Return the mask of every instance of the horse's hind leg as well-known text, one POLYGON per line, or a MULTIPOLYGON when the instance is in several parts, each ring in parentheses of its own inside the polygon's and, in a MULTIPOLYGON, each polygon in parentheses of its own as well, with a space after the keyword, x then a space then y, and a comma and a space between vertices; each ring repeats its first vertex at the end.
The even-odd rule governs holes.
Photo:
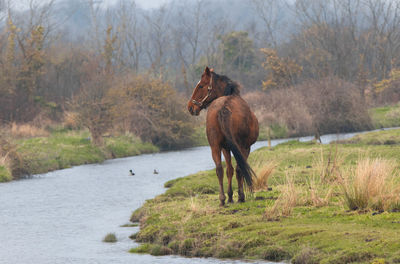
MULTIPOLYGON (((238 202, 245 202, 245 196, 243 188, 244 182, 244 178, 239 167, 238 168, 238 164, 236 167, 236 176, 238 184, 238 202)), ((250 148, 249 148, 242 152, 244 156, 244 157, 246 161, 248 157, 250 152, 250 148)))
POLYGON ((226 164, 226 172, 228 180, 228 203, 233 203, 233 197, 232 199, 233 193, 232 186, 233 168, 231 161, 231 155, 230 151, 223 148, 222 150, 225 158, 226 164))
POLYGON ((218 146, 218 148, 212 148, 212 157, 216 165, 216 173, 218 177, 220 189, 219 197, 220 201, 220 206, 224 206, 226 197, 225 197, 223 185, 223 169, 221 161, 221 150, 218 146))
POLYGON ((243 202, 245 201, 245 197, 243 189, 243 174, 242 176, 241 171, 237 164, 236 166, 236 176, 238 184, 238 202, 243 202))

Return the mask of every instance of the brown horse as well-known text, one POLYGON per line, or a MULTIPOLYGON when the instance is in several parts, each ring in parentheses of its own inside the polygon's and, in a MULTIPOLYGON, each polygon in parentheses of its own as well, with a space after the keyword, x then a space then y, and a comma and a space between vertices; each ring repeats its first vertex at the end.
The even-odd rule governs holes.
POLYGON ((258 121, 246 102, 240 96, 239 85, 225 76, 219 75, 206 67, 199 81, 194 90, 191 98, 188 103, 188 110, 193 115, 198 115, 202 109, 208 108, 206 123, 207 138, 212 152, 212 157, 216 165, 216 173, 219 179, 220 191, 219 197, 221 206, 225 205, 225 197, 223 185, 223 168, 221 162, 221 150, 225 158, 227 168, 228 188, 228 202, 232 203, 232 187, 233 167, 231 161, 231 151, 237 161, 236 172, 236 176, 238 183, 238 202, 245 202, 245 197, 243 187, 243 177, 250 190, 252 187, 252 177, 254 173, 248 164, 247 159, 250 152, 250 146, 257 140, 259 131, 258 121))

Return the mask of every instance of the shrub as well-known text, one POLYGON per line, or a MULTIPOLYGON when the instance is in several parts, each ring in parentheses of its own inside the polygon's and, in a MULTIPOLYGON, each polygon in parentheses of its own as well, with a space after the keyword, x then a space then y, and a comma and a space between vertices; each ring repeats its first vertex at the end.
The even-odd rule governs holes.
POLYGON ((247 100, 254 111, 260 123, 261 128, 262 127, 270 126, 272 133, 272 137, 290 136, 297 135, 306 135, 312 133, 312 118, 307 108, 304 96, 296 89, 292 87, 289 88, 272 90, 266 93, 258 92, 249 93, 244 96, 245 100, 247 100))
POLYGON ((372 127, 371 121, 368 112, 367 106, 363 98, 360 94, 357 86, 336 77, 331 76, 320 80, 311 80, 295 88, 299 89, 305 98, 305 102, 309 112, 312 117, 313 129, 320 133, 326 133, 349 132, 353 131, 366 130, 372 127))
POLYGON ((264 93, 260 92, 246 93, 245 98, 251 106, 260 122, 261 127, 265 126, 285 128, 287 129, 288 136, 299 135, 345 132, 364 130, 372 128, 372 124, 368 112, 367 106, 357 87, 350 83, 333 76, 318 80, 312 80, 290 87, 273 89, 264 93))
POLYGON ((111 110, 113 118, 114 125, 125 131, 130 131, 139 136, 143 141, 147 142, 151 141, 155 145, 159 147, 163 150, 173 149, 191 146, 195 144, 195 132, 190 115, 186 114, 185 99, 179 94, 178 94, 170 84, 159 79, 151 78, 149 75, 133 76, 129 74, 114 85, 107 95, 108 100, 114 104, 111 110))

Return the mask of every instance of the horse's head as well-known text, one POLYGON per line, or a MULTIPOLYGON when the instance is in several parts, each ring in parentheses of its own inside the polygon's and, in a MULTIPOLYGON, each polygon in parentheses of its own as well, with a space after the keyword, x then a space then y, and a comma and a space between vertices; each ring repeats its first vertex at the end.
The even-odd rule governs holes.
POLYGON ((193 115, 199 115, 200 111, 204 108, 206 108, 213 98, 211 98, 212 90, 212 68, 211 70, 207 67, 206 67, 203 73, 199 82, 198 82, 188 103, 188 111, 193 115))

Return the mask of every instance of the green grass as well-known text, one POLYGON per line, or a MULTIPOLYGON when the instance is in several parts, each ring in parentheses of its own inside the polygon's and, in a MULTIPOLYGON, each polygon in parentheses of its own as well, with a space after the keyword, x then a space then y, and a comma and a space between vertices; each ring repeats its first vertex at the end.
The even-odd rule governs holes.
POLYGON ((196 146, 203 146, 208 145, 208 142, 206 134, 206 130, 205 126, 197 126, 195 127, 194 136, 193 134, 194 141, 196 146))
POLYGON ((48 137, 41 137, 18 140, 17 143, 17 151, 22 158, 24 167, 23 169, 31 174, 36 174, 69 167, 82 164, 95 163, 102 162, 107 156, 97 147, 92 145, 89 136, 89 132, 81 132, 71 131, 64 133, 56 133, 52 134, 48 137))
MULTIPOLYGON (((110 158, 117 158, 148 153, 159 152, 158 148, 150 143, 144 143, 138 138, 130 134, 105 138, 104 143, 104 147, 100 148, 91 143, 89 132, 85 131, 59 130, 55 130, 47 137, 40 137, 21 139, 15 140, 16 150, 21 162, 15 165, 20 173, 37 174, 43 173, 54 170, 61 169, 83 164, 98 163, 110 158)), ((0 182, 10 180, 11 173, 5 168, 0 166, 0 182)), ((14 179, 22 175, 12 175, 14 179)))
MULTIPOLYGON (((326 206, 313 206, 310 197, 309 187, 311 179, 320 177, 321 171, 334 163, 343 168, 351 168, 362 157, 379 157, 400 162, 400 145, 378 145, 354 144, 324 145, 292 141, 279 145, 271 150, 265 148, 257 150, 250 155, 250 164, 254 167, 273 161, 278 165, 268 182, 273 191, 256 193, 247 196, 247 202, 230 204, 224 207, 219 207, 218 190, 218 182, 214 170, 201 172, 182 178, 170 181, 165 184, 169 188, 165 193, 145 203, 143 207, 135 211, 132 215, 131 221, 135 222, 140 220, 141 230, 135 235, 136 241, 146 243, 130 252, 157 254, 161 252, 192 256, 227 258, 262 259, 273 261, 291 260, 295 263, 368 263, 385 260, 390 263, 400 260, 400 213, 396 212, 351 211, 346 207, 340 187, 331 182, 328 174, 326 183, 318 182, 322 187, 321 191, 324 196, 328 188, 332 188, 332 193, 326 206), (288 174, 293 176, 298 197, 298 202, 290 216, 277 218, 271 221, 264 216, 266 209, 271 207, 280 195, 288 174)), ((236 181, 234 181, 234 200, 237 200, 236 181)), ((391 135, 397 135, 400 130, 390 130, 391 135)), ((379 137, 380 132, 373 137, 379 137)))
MULTIPOLYGON (((281 126, 278 124, 274 124, 269 127, 270 131, 270 135, 271 139, 277 139, 286 138, 289 136, 287 128, 285 126, 281 126)), ((267 140, 268 138, 268 128, 266 127, 261 126, 259 130, 259 136, 258 140, 267 140)))
POLYGON ((377 128, 392 127, 396 127, 400 126, 400 103, 396 104, 398 105, 379 107, 370 109, 370 114, 372 121, 374 127, 377 128))
POLYGON ((158 152, 159 150, 157 147, 150 143, 146 142, 142 142, 139 138, 134 136, 131 134, 125 134, 125 135, 114 137, 110 137, 105 139, 105 147, 109 153, 113 156, 111 157, 118 158, 137 155, 141 154, 158 152))
POLYGON ((4 182, 11 181, 12 179, 11 173, 9 171, 6 167, 2 166, 0 166, 0 182, 4 182))
POLYGON ((394 129, 392 130, 378 131, 361 134, 355 136, 349 139, 339 141, 339 143, 353 144, 366 145, 399 145, 400 143, 400 129, 394 129))

